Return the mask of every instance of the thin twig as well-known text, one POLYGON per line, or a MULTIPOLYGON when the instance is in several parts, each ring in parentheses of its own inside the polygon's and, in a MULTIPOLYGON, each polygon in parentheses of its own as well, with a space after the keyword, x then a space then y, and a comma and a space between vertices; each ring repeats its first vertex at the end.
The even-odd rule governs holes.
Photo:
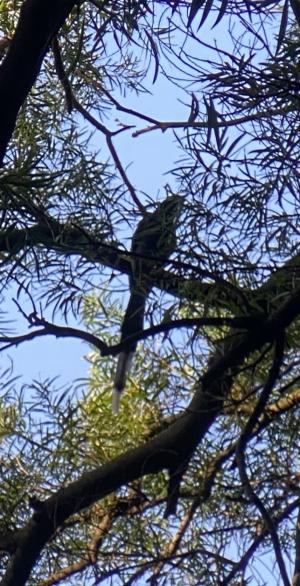
POLYGON ((290 586, 290 581, 288 577, 275 524, 272 518, 261 500, 252 488, 247 472, 245 458, 245 449, 254 428, 266 405, 271 392, 278 379, 284 356, 284 333, 283 331, 278 334, 275 346, 275 354, 272 366, 270 370, 269 375, 256 406, 248 420, 242 433, 236 449, 236 459, 242 484, 250 500, 256 507, 259 511, 264 521, 270 535, 273 545, 275 555, 284 586, 290 586))
MULTIPOLYGON (((134 127, 130 125, 123 126, 115 131, 111 131, 97 119, 87 111, 77 99, 74 94, 66 73, 61 57, 59 44, 57 38, 55 38, 52 43, 52 47, 54 55, 55 65, 57 73, 65 92, 67 107, 69 112, 74 108, 91 124, 98 130, 105 135, 107 144, 117 169, 133 200, 141 212, 144 213, 144 207, 137 196, 136 191, 129 179, 122 164, 112 141, 112 137, 134 127)), ((103 90, 104 95, 108 94, 103 90)), ((153 121, 151 118, 149 121, 153 121)))

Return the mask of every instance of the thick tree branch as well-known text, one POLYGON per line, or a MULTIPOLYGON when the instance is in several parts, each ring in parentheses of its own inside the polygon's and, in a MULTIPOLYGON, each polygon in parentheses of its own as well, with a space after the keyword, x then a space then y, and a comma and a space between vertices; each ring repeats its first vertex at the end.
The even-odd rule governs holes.
POLYGON ((97 559, 98 551, 117 519, 125 515, 136 515, 149 505, 145 503, 143 495, 132 490, 128 496, 122 497, 116 497, 111 504, 107 504, 101 513, 98 506, 94 512, 91 508, 91 517, 94 515, 100 519, 96 529, 94 528, 85 550, 81 556, 77 561, 58 570, 53 573, 46 579, 41 582, 39 586, 51 586, 75 575, 81 574, 86 568, 96 563, 97 559))
POLYGON ((213 362, 201 381, 191 402, 181 417, 163 431, 140 447, 131 450, 89 473, 83 474, 80 478, 61 489, 46 501, 41 503, 26 527, 20 531, 17 550, 12 558, 1 586, 23 586, 42 550, 55 531, 70 516, 89 506, 105 496, 131 481, 150 473, 155 473, 164 469, 175 470, 186 464, 223 407, 223 403, 231 386, 232 380, 245 359, 253 352, 259 350, 267 343, 277 338, 278 332, 289 326, 300 310, 300 289, 287 301, 287 303, 267 321, 264 328, 259 327, 235 341, 225 355, 213 362))
MULTIPOLYGON (((74 255, 79 255, 90 261, 99 263, 113 269, 129 275, 132 269, 131 258, 137 255, 118 247, 118 243, 107 243, 103 240, 96 240, 94 236, 81 228, 76 226, 63 225, 54 218, 47 217, 43 223, 21 229, 13 228, 0 232, 0 251, 9 255, 8 259, 27 249, 41 245, 50 250, 54 250, 65 256, 74 255)), ((203 270, 171 260, 169 264, 179 269, 184 269, 189 272, 194 272, 199 278, 186 278, 179 274, 178 275, 162 269, 151 277, 154 286, 158 287, 178 297, 183 298, 187 297, 192 300, 204 301, 208 294, 213 295, 212 290, 216 287, 221 288, 221 280, 225 294, 221 298, 222 307, 231 298, 233 303, 241 305, 245 298, 243 292, 239 292, 238 288, 226 283, 224 279, 220 280, 218 276, 203 270), (211 281, 216 279, 217 285, 201 281, 204 276, 210 277, 211 281)))
POLYGON ((33 85, 40 70, 41 65, 50 43, 53 37, 62 25, 70 13, 73 7, 77 4, 77 0, 25 0, 20 12, 19 20, 7 54, 2 63, 0 69, 0 164, 2 163, 8 143, 13 133, 18 113, 33 85))
POLYGON ((296 519, 295 544, 295 551, 296 555, 295 556, 294 571, 293 575, 292 586, 300 586, 300 506, 298 509, 298 514, 296 519))
MULTIPOLYGON (((173 268, 178 269, 178 274, 163 269, 151 276, 153 285, 179 298, 197 301, 204 303, 209 297, 213 306, 222 308, 226 307, 237 315, 250 315, 255 319, 262 319, 263 313, 267 314, 270 310, 278 307, 283 294, 288 296, 290 292, 296 289, 300 280, 299 261, 300 254, 296 254, 292 259, 272 273, 271 277, 261 286, 255 290, 243 289, 233 285, 219 276, 188 264, 175 261, 169 261, 173 268), (187 277, 181 274, 183 271, 191 276, 187 277), (208 283, 205 278, 210 279, 208 283)), ((47 249, 56 251, 64 256, 73 255, 79 255, 90 261, 99 263, 113 269, 129 275, 132 267, 130 260, 133 254, 120 248, 116 242, 108 243, 104 240, 96 240, 94 236, 76 225, 64 225, 54 218, 47 216, 44 221, 30 227, 21 229, 15 228, 10 228, 0 232, 0 251, 8 254, 8 259, 31 247, 43 246, 47 249)), ((242 326, 247 327, 246 323, 242 326)))

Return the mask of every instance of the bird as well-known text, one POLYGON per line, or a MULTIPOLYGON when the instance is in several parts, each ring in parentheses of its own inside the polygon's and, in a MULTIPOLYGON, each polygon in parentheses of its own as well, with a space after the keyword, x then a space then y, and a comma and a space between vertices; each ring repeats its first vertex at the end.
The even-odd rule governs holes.
POLYGON ((120 397, 125 387, 127 375, 131 367, 133 356, 138 342, 129 340, 126 346, 126 340, 143 330, 144 315, 147 298, 153 286, 153 277, 156 271, 162 268, 176 248, 176 230, 183 203, 182 195, 173 194, 160 203, 155 211, 151 213, 147 212, 138 224, 132 238, 131 248, 132 258, 132 269, 129 277, 130 297, 121 327, 121 343, 125 345, 119 356, 114 381, 112 412, 117 413, 119 409, 120 397))

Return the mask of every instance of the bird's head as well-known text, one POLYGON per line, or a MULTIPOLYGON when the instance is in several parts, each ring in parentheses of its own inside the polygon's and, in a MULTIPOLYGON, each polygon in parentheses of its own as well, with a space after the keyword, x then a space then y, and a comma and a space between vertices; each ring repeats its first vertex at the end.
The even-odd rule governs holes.
POLYGON ((165 218, 167 223, 173 224, 177 224, 183 205, 183 197, 177 194, 173 194, 165 199, 160 205, 160 210, 162 214, 165 218))

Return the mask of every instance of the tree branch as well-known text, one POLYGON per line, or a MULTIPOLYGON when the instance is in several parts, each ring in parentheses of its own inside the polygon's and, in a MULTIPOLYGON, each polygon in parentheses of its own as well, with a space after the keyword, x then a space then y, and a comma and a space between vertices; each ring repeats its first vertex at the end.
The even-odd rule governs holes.
POLYGON ((83 554, 79 560, 53 573, 46 579, 41 582, 39 586, 51 586, 76 574, 79 574, 96 562, 98 550, 117 519, 125 515, 133 515, 141 512, 145 506, 143 506, 144 497, 142 495, 132 491, 134 493, 124 497, 116 497, 111 504, 106 505, 102 518, 100 512, 91 510, 91 516, 95 515, 101 519, 96 530, 94 530, 83 554))
POLYGON ((220 412, 231 385, 234 376, 245 359, 253 352, 259 350, 267 343, 277 338, 279 330, 286 328, 300 312, 300 291, 299 289, 283 307, 267 321, 264 328, 259 327, 236 340, 226 354, 213 362, 201 381, 190 404, 180 418, 164 430, 144 444, 112 460, 101 467, 83 475, 77 480, 70 483, 41 504, 28 523, 22 530, 16 551, 10 561, 2 586, 23 586, 27 579, 44 546, 57 529, 70 516, 89 506, 129 482, 148 474, 171 468, 175 470, 189 461, 194 451, 220 412))
MULTIPOLYGON (((79 255, 90 261, 100 263, 108 267, 126 274, 130 275, 132 269, 131 258, 137 255, 118 247, 118 243, 107 243, 103 240, 96 240, 94 236, 77 226, 64 225, 55 219, 47 216, 46 221, 24 229, 10 228, 0 233, 0 251, 9 255, 8 260, 22 251, 42 244, 47 249, 54 250, 65 256, 72 255, 79 255)), ((215 277, 218 285, 214 285, 195 278, 185 278, 181 276, 162 269, 151 277, 154 286, 158 287, 180 298, 186 297, 203 302, 207 295, 213 295, 214 287, 221 286, 219 276, 215 277)), ((232 298, 236 304, 241 304, 244 299, 243 292, 239 292, 238 288, 232 286, 222 279, 227 299, 232 298)), ((169 264, 198 273, 200 278, 205 274, 213 280, 214 275, 206 271, 170 260, 169 264)), ((223 296, 221 300, 223 307, 225 301, 223 296)))
MULTIPOLYGON (((235 565, 231 572, 227 576, 220 584, 220 586, 226 586, 232 584, 233 579, 240 573, 244 571, 250 559, 266 537, 269 535, 268 529, 265 527, 259 535, 255 539, 251 545, 239 561, 235 565)), ((275 528, 284 520, 287 519, 296 508, 299 508, 300 503, 300 499, 298 498, 290 504, 289 503, 283 512, 278 515, 273 521, 275 528)))
POLYGON ((295 556, 294 571, 293 575, 292 586, 300 586, 300 506, 298 509, 298 513, 296 521, 295 550, 296 555, 295 556))
POLYGON ((29 316, 25 316, 31 326, 40 326, 43 328, 22 335, 12 336, 0 336, 0 344, 5 344, 1 347, 0 352, 12 346, 16 346, 24 342, 30 341, 38 337, 41 337, 49 335, 53 335, 60 338, 69 337, 80 339, 94 346, 99 350, 102 355, 106 355, 109 354, 109 347, 96 336, 90 333, 80 329, 67 326, 59 326, 49 322, 43 318, 38 317, 34 312, 29 316))
POLYGON ((70 13, 73 7, 77 4, 77 0, 25 0, 22 6, 18 23, 7 53, 0 67, 0 165, 3 161, 8 143, 13 133, 18 113, 33 85, 38 75, 44 58, 52 38, 62 25, 70 13))
POLYGON ((262 414, 266 405, 271 392, 278 379, 280 370, 284 356, 284 332, 279 330, 277 337, 275 348, 275 353, 273 363, 268 378, 257 403, 252 413, 247 422, 237 445, 236 454, 236 459, 242 484, 245 491, 251 502, 256 506, 259 511, 271 537, 275 554, 281 577, 285 586, 290 586, 290 583, 281 550, 279 538, 272 518, 262 501, 252 488, 247 472, 245 458, 245 448, 252 434, 253 430, 262 414))

